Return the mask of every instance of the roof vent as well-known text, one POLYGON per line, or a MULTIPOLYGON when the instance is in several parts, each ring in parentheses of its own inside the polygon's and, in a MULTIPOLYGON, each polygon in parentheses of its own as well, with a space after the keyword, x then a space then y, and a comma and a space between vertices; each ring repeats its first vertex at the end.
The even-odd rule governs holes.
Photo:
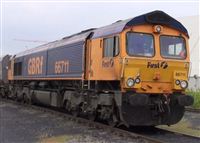
POLYGON ((170 16, 165 13, 161 11, 154 11, 154 12, 147 14, 146 17, 147 22, 152 23, 156 23, 154 24, 158 23, 162 23, 165 24, 170 22, 170 19, 172 19, 170 16))

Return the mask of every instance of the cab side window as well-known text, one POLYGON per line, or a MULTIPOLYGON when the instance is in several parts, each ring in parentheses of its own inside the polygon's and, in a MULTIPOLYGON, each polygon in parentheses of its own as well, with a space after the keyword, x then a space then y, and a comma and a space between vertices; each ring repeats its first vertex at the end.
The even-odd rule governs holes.
POLYGON ((22 62, 16 62, 18 63, 14 63, 14 76, 18 76, 22 75, 22 62))
POLYGON ((114 57, 118 55, 119 53, 119 38, 118 36, 114 36, 116 37, 106 38, 103 40, 103 57, 114 57))

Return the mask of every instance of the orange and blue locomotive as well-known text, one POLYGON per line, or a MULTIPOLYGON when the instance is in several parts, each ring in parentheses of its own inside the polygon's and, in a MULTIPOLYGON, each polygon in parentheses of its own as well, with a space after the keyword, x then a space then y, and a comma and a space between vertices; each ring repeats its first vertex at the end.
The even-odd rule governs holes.
POLYGON ((98 118, 111 124, 118 125, 124 124, 137 126, 139 125, 152 126, 164 124, 169 125, 177 123, 183 117, 185 106, 193 105, 193 99, 190 95, 186 95, 185 91, 188 85, 188 79, 190 63, 189 56, 189 46, 188 42, 189 36, 186 28, 178 21, 162 11, 155 11, 126 20, 116 22, 110 25, 99 28, 86 30, 59 40, 42 45, 33 49, 28 50, 15 55, 9 58, 6 66, 0 66, 7 69, 6 80, 4 84, 7 88, 1 88, 1 95, 6 95, 14 99, 28 103, 34 103, 36 102, 65 109, 75 116, 83 116, 93 120, 98 118))

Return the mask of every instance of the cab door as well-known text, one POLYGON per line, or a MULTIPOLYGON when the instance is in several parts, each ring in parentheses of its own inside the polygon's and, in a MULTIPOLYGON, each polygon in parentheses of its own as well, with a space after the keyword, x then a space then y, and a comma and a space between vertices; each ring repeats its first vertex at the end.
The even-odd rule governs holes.
POLYGON ((120 61, 119 54, 119 37, 117 36, 109 36, 111 37, 101 38, 95 39, 91 41, 90 52, 90 69, 89 76, 88 76, 90 80, 117 80, 119 76, 119 59, 120 61))

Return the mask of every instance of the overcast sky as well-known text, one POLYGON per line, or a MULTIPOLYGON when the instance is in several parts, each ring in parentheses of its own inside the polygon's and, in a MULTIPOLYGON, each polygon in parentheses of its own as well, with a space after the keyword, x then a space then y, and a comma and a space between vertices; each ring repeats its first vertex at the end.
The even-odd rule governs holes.
POLYGON ((2 47, 3 55, 8 54, 14 54, 29 48, 32 48, 42 43, 36 43, 20 41, 13 40, 16 39, 32 40, 47 41, 53 41, 74 33, 79 32, 85 29, 104 26, 112 23, 116 21, 121 19, 121 20, 133 17, 155 10, 161 10, 167 13, 173 17, 183 17, 188 16, 199 15, 199 3, 194 2, 176 3, 162 3, 158 2, 150 3, 145 2, 137 3, 71 3, 7 3, 3 2, 2 9, 2 21, 1 21, 3 28, 3 40, 2 47))

